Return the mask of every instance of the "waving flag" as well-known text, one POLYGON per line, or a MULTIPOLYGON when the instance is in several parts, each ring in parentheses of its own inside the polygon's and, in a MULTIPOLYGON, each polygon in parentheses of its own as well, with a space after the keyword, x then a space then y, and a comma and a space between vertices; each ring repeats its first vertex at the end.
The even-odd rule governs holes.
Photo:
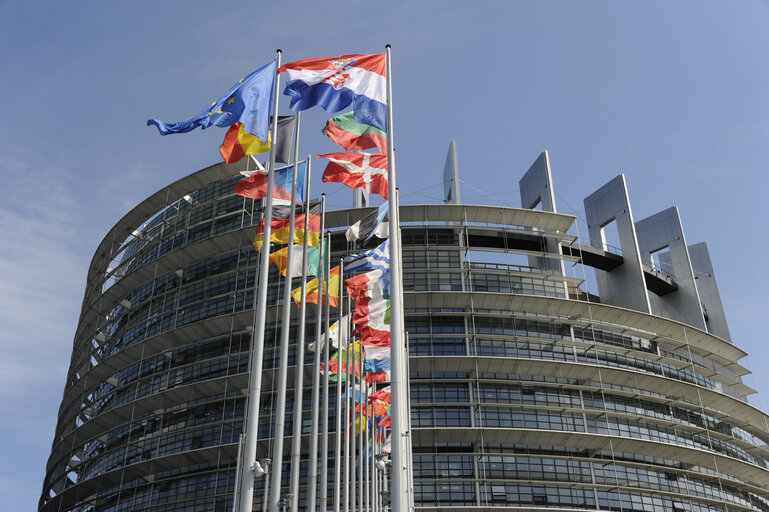
MULTIPOLYGON (((271 149, 271 137, 265 142, 257 137, 246 132, 244 125, 238 122, 230 126, 220 147, 220 153, 224 161, 228 163, 234 163, 238 161, 244 156, 265 153, 271 149)), ((295 116, 279 116, 277 129, 276 162, 289 163, 293 134, 295 116)))
MULTIPOLYGON (((305 213, 305 208, 298 205, 295 215, 294 244, 304 244, 304 221, 305 215, 309 215, 308 228, 308 245, 315 247, 319 247, 320 243, 320 202, 315 202, 310 205, 309 212, 305 213)), ((271 226, 272 227, 270 242, 278 244, 289 244, 290 217, 290 206, 286 203, 273 206, 272 212, 273 216, 271 226)), ((256 249, 260 250, 263 244, 264 224, 263 218, 257 226, 254 240, 256 249)))
POLYGON ((345 235, 348 242, 350 242, 362 239, 367 242, 373 235, 383 239, 389 238, 389 202, 385 202, 380 205, 378 209, 368 215, 348 228, 345 235))
MULTIPOLYGON (((329 328, 328 333, 328 337, 332 347, 338 348, 340 337, 343 341, 349 337, 348 333, 349 315, 343 315, 340 320, 333 323, 329 328)), ((321 335, 319 342, 320 349, 323 349, 325 342, 326 335, 325 333, 321 335)), ((311 342, 308 346, 308 350, 315 351, 316 342, 311 342)))
POLYGON ((153 125, 157 127, 161 135, 166 135, 174 133, 186 133, 198 127, 204 129, 210 126, 228 127, 237 122, 243 123, 245 133, 254 135, 263 141, 268 140, 270 111, 272 106, 272 92, 276 77, 277 60, 273 59, 265 65, 243 78, 209 107, 197 115, 182 122, 166 123, 153 118, 147 121, 148 126, 153 125))
MULTIPOLYGON (((340 285, 339 266, 330 269, 330 275, 329 302, 331 307, 338 307, 338 303, 340 292, 340 285)), ((319 279, 315 278, 307 283, 306 294, 307 303, 318 304, 318 296, 322 293, 319 289, 319 279)), ((302 303, 301 290, 301 286, 290 292, 298 307, 302 303)), ((326 289, 327 283, 324 279, 323 283, 322 294, 323 298, 322 301, 325 306, 326 302, 326 289)))
POLYGON ((386 145, 387 133, 373 126, 359 123, 354 120, 353 112, 346 113, 337 115, 328 120, 322 132, 338 145, 347 151, 377 148, 382 154, 387 152, 386 145))
POLYGON ((290 109, 294 111, 301 111, 317 105, 332 113, 338 112, 352 105, 354 114, 354 120, 359 123, 373 126, 381 130, 386 130, 386 67, 385 54, 349 54, 336 57, 328 57, 308 59, 288 63, 279 68, 278 72, 286 71, 290 75, 283 94, 291 97, 290 109))
POLYGON ((390 253, 389 240, 386 240, 376 248, 353 255, 344 257, 344 272, 351 273, 363 270, 374 270, 378 269, 389 274, 390 264, 390 253))
POLYGON ((390 346, 364 346, 364 370, 366 373, 366 380, 369 382, 390 382, 390 346))
MULTIPOLYGON (((302 277, 302 262, 304 254, 304 246, 295 244, 292 251, 292 277, 302 277)), ((286 276, 288 246, 270 254, 269 258, 270 262, 276 265, 281 275, 286 276)), ((307 275, 317 275, 319 266, 319 248, 308 246, 306 266, 307 270, 307 275)))
POLYGON ((362 345, 390 346, 390 318, 389 273, 378 269, 373 271, 356 276, 345 281, 345 288, 350 296, 355 300, 355 307, 353 314, 352 323, 358 326, 362 345))
POLYGON ((330 160, 322 177, 322 182, 336 182, 341 183, 353 189, 362 188, 369 192, 379 194, 384 198, 388 199, 387 160, 387 155, 378 153, 351 152, 349 153, 334 153, 318 155, 318 158, 326 158, 330 160))
MULTIPOLYGON (((235 186, 234 193, 246 197, 254 199, 266 198, 267 194, 267 189, 268 175, 256 172, 248 178, 240 181, 235 186)), ((273 198, 290 201, 291 197, 293 174, 293 165, 274 171, 274 187, 273 198)), ((297 168, 297 182, 296 199, 299 204, 304 203, 305 180, 307 164, 306 161, 301 161, 297 168)))

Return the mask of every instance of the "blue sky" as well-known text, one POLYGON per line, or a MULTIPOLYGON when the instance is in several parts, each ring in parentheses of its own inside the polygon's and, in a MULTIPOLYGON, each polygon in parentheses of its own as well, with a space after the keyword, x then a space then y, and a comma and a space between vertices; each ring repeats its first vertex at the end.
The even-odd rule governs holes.
MULTIPOLYGON (((763 324, 769 279, 759 263, 768 250, 766 196, 769 143, 769 4, 756 0, 733 2, 702 0, 631 2, 602 1, 392 2, 374 7, 370 2, 249 2, 60 2, 56 1, 0 2, 0 94, 5 120, 0 126, 0 437, 6 462, 0 470, 0 511, 34 510, 39 497, 90 259, 106 231, 138 202, 170 182, 217 161, 224 130, 216 128, 163 138, 145 123, 150 116, 173 122, 192 116, 282 47, 285 61, 347 53, 377 53, 388 43, 393 46, 395 136, 399 185, 404 203, 439 202, 442 166, 450 139, 457 139, 464 201, 520 207, 517 181, 544 148, 550 151, 559 211, 584 217, 582 199, 618 174, 625 173, 636 220, 677 204, 689 243, 708 242, 733 339, 751 354, 750 365, 759 372, 769 363, 763 324)), ((328 116, 317 108, 304 114, 301 153, 328 153, 336 148, 319 133, 328 116)), ((337 185, 320 183, 321 164, 315 164, 314 190, 328 193, 331 206, 348 206, 351 193, 337 185)), ((757 377, 757 386, 769 406, 769 372, 757 377)))

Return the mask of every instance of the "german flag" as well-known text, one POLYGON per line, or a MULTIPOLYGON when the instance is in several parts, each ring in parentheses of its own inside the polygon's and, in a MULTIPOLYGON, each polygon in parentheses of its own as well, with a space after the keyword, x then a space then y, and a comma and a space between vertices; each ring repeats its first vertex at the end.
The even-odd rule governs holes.
MULTIPOLYGON (((309 214, 309 222, 308 245, 314 247, 319 247, 320 233, 320 202, 315 202, 310 205, 309 212, 305 213, 305 206, 297 206, 295 214, 294 244, 304 244, 304 224, 305 216, 309 214)), ((290 217, 290 205, 286 204, 273 205, 272 213, 271 234, 270 242, 277 244, 286 244, 290 243, 289 239, 290 217)), ((255 239, 254 239, 256 250, 260 250, 263 244, 264 226, 264 219, 261 220, 256 229, 255 239)))

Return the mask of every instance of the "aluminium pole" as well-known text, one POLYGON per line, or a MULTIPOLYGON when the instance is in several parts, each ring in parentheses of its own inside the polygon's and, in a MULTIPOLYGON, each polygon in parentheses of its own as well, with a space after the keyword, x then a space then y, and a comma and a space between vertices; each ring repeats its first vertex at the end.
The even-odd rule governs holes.
MULTIPOLYGON (((298 512, 301 445, 303 402, 305 333, 307 273, 308 269, 308 246, 310 207, 310 193, 311 159, 308 154, 307 159, 307 169, 305 179, 305 209, 302 266, 301 291, 301 299, 296 347, 295 368, 295 389, 290 478, 291 512, 298 512)), ((297 115, 297 123, 298 125, 300 111, 297 115)))
POLYGON ((244 437, 242 433, 239 436, 237 457, 236 462, 235 488, 235 492, 233 500, 232 512, 237 512, 238 508, 238 504, 239 494, 238 489, 240 480, 241 462, 243 443, 244 437))
POLYGON ((277 469, 272 479, 269 508, 269 512, 278 512, 281 505, 281 494, 284 442, 285 410, 290 326, 291 307, 292 260, 295 231, 296 195, 296 186, 299 162, 297 162, 298 150, 299 123, 297 119, 295 131, 292 185, 290 204, 288 246, 287 246, 285 283, 284 288, 281 321, 281 333, 276 406, 275 411, 274 430, 273 463, 277 469))
MULTIPOLYGON (((324 322, 325 332, 324 349, 323 356, 324 360, 325 376, 323 384, 323 400, 322 419, 321 452, 322 456, 321 463, 321 482, 320 489, 324 496, 323 505, 323 511, 327 510, 328 504, 328 467, 329 409, 330 405, 329 400, 330 381, 329 378, 330 373, 328 368, 330 355, 329 338, 331 297, 330 292, 330 271, 331 235, 329 233, 326 239, 326 250, 327 252, 325 264, 326 288, 325 318, 324 322)), ((321 294, 320 298, 322 306, 322 302, 323 283, 319 282, 321 294)))
POLYGON ((403 337, 404 327, 402 302, 403 296, 400 275, 400 246, 399 213, 397 200, 393 132, 391 54, 390 45, 386 45, 387 121, 388 194, 390 220, 389 229, 390 244, 391 300, 391 402, 392 430, 391 508, 393 512, 407 512, 410 496, 413 492, 409 477, 408 467, 412 462, 407 438, 410 434, 407 428, 408 402, 409 398, 405 391, 405 379, 409 378, 405 373, 405 361, 403 337))
MULTIPOLYGON (((341 512, 341 469, 342 465, 341 434, 342 415, 341 380, 342 372, 338 365, 336 388, 336 409, 335 438, 334 481, 334 512, 341 512)), ((341 326, 343 303, 342 288, 340 285, 340 295, 338 299, 338 326, 341 326)), ((339 332, 338 360, 342 358, 341 349, 344 346, 342 340, 341 332, 339 332)), ((342 259, 339 266, 340 283, 343 282, 344 272, 344 264, 342 259)), ((329 280, 329 302, 330 300, 330 278, 329 280)), ((346 345, 347 341, 345 337, 344 344, 346 345)), ((328 338, 326 345, 328 347, 328 338)), ((326 360, 328 364, 328 357, 326 360)))
MULTIPOLYGON (((259 269, 257 273, 258 289, 255 293, 254 315, 249 380, 249 391, 247 403, 243 465, 240 472, 240 497, 239 508, 240 512, 251 512, 253 508, 253 498, 259 418, 259 412, 262 383, 262 370, 267 298, 267 288, 272 217, 272 203, 274 187, 275 150, 271 150, 268 177, 267 194, 265 201, 263 240, 259 269)), ((277 94, 279 83, 279 73, 275 80, 272 99, 273 103, 271 141, 277 148, 277 113, 278 109, 277 94)), ((282 51, 277 49, 277 67, 280 67, 282 51)))
MULTIPOLYGON (((321 224, 320 228, 321 240, 321 257, 318 280, 319 289, 316 312, 315 325, 315 349, 313 365, 313 375, 311 409, 312 414, 309 453, 308 496, 309 500, 307 510, 311 512, 316 512, 317 467, 318 463, 318 433, 320 386, 320 366, 321 352, 320 347, 322 306, 323 302, 322 295, 323 278, 326 270, 325 257, 323 253, 323 242, 322 237, 325 227, 325 194, 321 194, 321 224)), ((302 302, 306 302, 306 298, 303 294, 302 302)), ((328 454, 324 454, 325 459, 328 454)))
MULTIPOLYGON (((350 397, 351 393, 350 386, 350 354, 351 350, 350 345, 350 339, 345 341, 346 352, 345 383, 345 401, 344 428, 344 512, 350 512, 350 459, 350 397)), ((349 313, 351 311, 349 294, 346 298, 347 307, 346 310, 349 313)), ((352 349, 354 352, 354 344, 352 349)))

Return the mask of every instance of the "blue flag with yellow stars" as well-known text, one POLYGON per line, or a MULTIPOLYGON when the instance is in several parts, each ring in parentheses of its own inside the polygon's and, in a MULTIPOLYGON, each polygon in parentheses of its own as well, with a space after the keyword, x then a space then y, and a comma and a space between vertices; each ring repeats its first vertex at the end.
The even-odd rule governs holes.
POLYGON ((272 101, 272 93, 276 77, 277 61, 275 59, 243 78, 224 95, 201 113, 185 121, 169 123, 165 123, 154 118, 147 121, 147 126, 156 125, 161 135, 176 133, 186 133, 198 127, 204 129, 210 126, 228 127, 237 122, 242 123, 245 132, 254 135, 263 141, 268 141, 269 123, 272 101))

